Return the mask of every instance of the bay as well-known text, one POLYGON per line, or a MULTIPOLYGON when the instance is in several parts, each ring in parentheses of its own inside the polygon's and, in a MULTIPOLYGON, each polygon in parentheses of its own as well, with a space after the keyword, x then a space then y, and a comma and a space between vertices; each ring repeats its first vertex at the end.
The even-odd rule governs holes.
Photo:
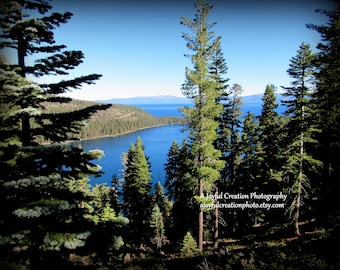
POLYGON ((145 148, 145 153, 151 164, 153 183, 154 184, 159 181, 163 184, 165 180, 165 174, 164 165, 167 161, 167 154, 174 140, 181 144, 187 133, 182 131, 183 126, 179 125, 166 125, 142 130, 114 137, 107 137, 81 141, 73 143, 75 145, 80 145, 85 152, 94 149, 100 149, 104 151, 105 155, 101 160, 94 162, 99 165, 100 165, 105 173, 99 178, 90 178, 90 182, 92 185, 104 183, 110 184, 113 175, 115 174, 120 178, 123 167, 121 163, 121 157, 123 152, 128 152, 131 145, 135 143, 138 137, 140 137, 145 148))
MULTIPOLYGON (((92 185, 104 183, 110 184, 113 175, 115 174, 119 177, 122 177, 121 172, 123 168, 121 161, 122 152, 128 152, 131 145, 135 143, 138 137, 141 138, 145 148, 145 152, 151 164, 153 185, 159 181, 163 184, 165 180, 165 169, 164 165, 167 161, 167 155, 172 143, 175 139, 180 145, 188 132, 182 132, 183 126, 179 125, 167 125, 163 126, 140 130, 130 133, 118 136, 86 140, 73 143, 75 145, 80 145, 85 152, 94 149, 100 149, 104 151, 105 155, 101 160, 94 162, 101 166, 104 173, 100 178, 90 178, 92 185)), ((172 116, 181 117, 182 115, 177 108, 190 105, 188 104, 139 104, 135 106, 140 108, 157 117, 166 116, 172 116)), ((259 117, 262 108, 261 104, 253 103, 255 104, 244 104, 242 108, 243 115, 249 111, 259 117)), ((284 108, 280 105, 276 111, 282 115, 284 108)))

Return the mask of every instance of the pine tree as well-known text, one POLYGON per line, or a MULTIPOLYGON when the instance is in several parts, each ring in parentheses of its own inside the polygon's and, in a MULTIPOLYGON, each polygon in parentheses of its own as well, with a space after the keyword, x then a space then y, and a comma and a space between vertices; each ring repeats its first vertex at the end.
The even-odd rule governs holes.
POLYGON ((165 183, 164 185, 167 190, 167 194, 172 201, 175 197, 177 192, 178 187, 178 183, 181 179, 182 175, 182 166, 180 154, 181 148, 177 141, 173 141, 173 142, 168 152, 167 157, 167 163, 165 164, 165 168, 166 176, 165 183))
POLYGON ((216 50, 214 54, 213 55, 211 63, 209 67, 209 72, 214 76, 216 81, 220 84, 217 88, 216 86, 216 90, 218 93, 217 103, 222 103, 227 99, 230 92, 227 92, 228 86, 227 81, 228 83, 229 79, 225 77, 227 73, 228 69, 225 58, 224 57, 221 46, 221 41, 219 40, 217 44, 216 50))
POLYGON ((75 137, 79 132, 88 118, 98 110, 110 107, 97 105, 73 112, 48 114, 44 110, 44 103, 49 102, 69 102, 70 99, 58 96, 66 91, 81 87, 83 83, 90 84, 101 76, 94 74, 67 81, 63 80, 57 83, 39 85, 27 79, 47 75, 68 75, 67 71, 76 67, 82 62, 83 54, 79 51, 61 51, 67 47, 63 45, 55 45, 53 30, 68 21, 73 16, 70 12, 45 14, 53 8, 45 1, 2 1, 0 12, 1 39, 0 48, 10 48, 17 51, 18 63, 9 63, 1 59, 1 122, 1 137, 6 139, 1 146, 4 155, 0 155, 1 161, 5 166, 0 175, 1 205, 10 205, 3 214, 1 225, 1 257, 11 260, 14 256, 16 261, 27 262, 31 268, 45 268, 47 264, 53 260, 60 262, 67 259, 67 255, 84 246, 92 234, 95 224, 88 214, 92 211, 90 207, 84 207, 91 199, 91 195, 86 188, 89 176, 100 176, 100 168, 92 162, 103 155, 103 151, 95 150, 86 153, 76 147, 59 143, 75 137), (36 61, 32 67, 27 65, 27 57, 36 58, 40 53, 51 56, 36 61), (54 143, 49 145, 39 145, 41 141, 54 143))
POLYGON ((160 209, 161 212, 164 212, 165 210, 165 209, 167 198, 164 193, 164 190, 162 185, 161 184, 159 180, 155 186, 154 185, 153 194, 154 203, 155 205, 157 204, 160 209))
POLYGON ((284 150, 284 154, 286 161, 280 172, 287 180, 290 193, 293 196, 291 206, 289 207, 290 211, 293 216, 295 231, 296 235, 300 235, 299 224, 299 219, 301 215, 301 208, 304 204, 304 198, 310 195, 310 183, 308 175, 311 171, 317 173, 310 168, 317 168, 321 166, 321 162, 312 157, 308 152, 308 144, 316 143, 312 136, 315 131, 315 126, 313 123, 314 114, 312 109, 311 98, 315 67, 314 69, 315 54, 313 54, 308 44, 302 43, 296 56, 292 58, 287 73, 294 79, 291 84, 291 87, 283 87, 286 91, 283 95, 289 98, 283 102, 287 107, 285 114, 291 116, 287 125, 287 145, 284 150))
MULTIPOLYGON (((213 5, 200 0, 194 4, 197 11, 193 20, 183 17, 181 23, 189 28, 193 32, 193 36, 187 33, 183 34, 183 38, 187 41, 187 48, 195 53, 189 56, 193 65, 193 69, 186 68, 186 81, 182 86, 182 91, 184 95, 192 100, 193 104, 192 108, 187 107, 182 109, 182 111, 189 121, 188 127, 190 135, 191 150, 195 161, 194 171, 192 171, 192 176, 196 179, 199 188, 198 193, 199 197, 205 191, 210 193, 212 185, 220 176, 220 171, 224 165, 224 161, 220 160, 222 152, 216 149, 214 143, 217 138, 216 131, 218 127, 218 123, 216 120, 220 115, 222 111, 222 105, 217 103, 219 92, 215 90, 220 86, 209 71, 209 67, 219 42, 220 37, 214 40, 214 33, 208 31, 214 24, 210 25, 207 21, 207 17, 213 5)), ((203 220, 204 222, 203 210, 199 210, 199 237, 198 235, 199 250, 203 252, 203 220)))
POLYGON ((144 241, 149 229, 149 225, 152 207, 151 186, 151 177, 150 164, 147 157, 145 156, 144 147, 141 139, 138 137, 136 143, 132 144, 127 154, 126 167, 124 174, 123 196, 124 204, 123 206, 125 215, 129 219, 132 238, 136 241, 144 241))
POLYGON ((122 210, 122 205, 120 198, 121 198, 123 194, 122 190, 123 186, 123 180, 118 178, 116 174, 115 173, 112 177, 110 195, 110 203, 116 214, 120 214, 122 210))
POLYGON ((86 206, 91 210, 87 215, 88 218, 94 221, 96 225, 96 229, 91 237, 92 241, 91 242, 92 245, 91 252, 96 252, 98 258, 107 263, 109 259, 113 254, 117 250, 124 244, 124 242, 121 236, 123 227, 124 229, 129 222, 128 219, 120 215, 120 213, 115 211, 111 204, 111 189, 105 184, 98 184, 93 187, 89 193, 92 199, 86 206))
POLYGON ((160 209, 156 203, 152 211, 151 217, 150 226, 152 229, 152 236, 151 240, 156 246, 157 250, 160 250, 164 244, 168 242, 166 237, 165 234, 164 224, 162 212, 161 213, 160 209))
POLYGON ((278 106, 275 95, 276 87, 273 85, 267 85, 262 100, 263 101, 261 114, 259 118, 260 132, 260 137, 262 145, 263 153, 263 162, 261 170, 262 175, 264 184, 268 185, 268 191, 274 191, 273 186, 270 181, 274 172, 279 168, 278 158, 278 154, 280 135, 280 127, 281 125, 280 118, 276 110, 278 106))
MULTIPOLYGON (((228 100, 228 96, 231 93, 227 91, 229 78, 225 78, 228 69, 222 50, 220 41, 217 46, 215 54, 213 56, 212 62, 209 68, 210 72, 215 78, 216 82, 220 85, 216 89, 218 96, 216 101, 218 104, 222 104, 223 108, 226 106, 225 101, 228 100)), ((221 215, 217 206, 215 209, 215 216, 213 229, 214 233, 213 239, 214 243, 214 248, 218 248, 219 227, 220 219, 221 215)), ((223 110, 221 114, 217 119, 219 126, 217 130, 218 137, 215 142, 215 146, 218 150, 218 144, 219 140, 223 140, 223 137, 220 136, 223 125, 221 120, 223 116, 223 110)), ((219 188, 221 185, 221 176, 214 185, 214 193, 217 194, 219 193, 219 188)))
POLYGON ((183 238, 186 232, 189 230, 195 231, 197 227, 197 216, 198 206, 193 199, 197 192, 197 182, 191 176, 192 166, 190 148, 189 144, 184 140, 181 147, 175 140, 169 149, 167 163, 165 164, 166 180, 164 185, 167 190, 167 196, 173 201, 172 212, 172 220, 167 234, 172 241, 176 242, 183 238))
MULTIPOLYGON (((19 1, 6 1, 2 3, 1 11, 0 25, 2 29, 0 48, 11 48, 17 51, 18 63, 12 66, 19 67, 16 72, 23 77, 30 75, 37 77, 42 77, 50 75, 69 75, 68 71, 73 69, 83 62, 84 54, 80 51, 67 51, 65 45, 55 45, 54 35, 53 30, 63 24, 67 23, 72 16, 71 12, 66 12, 63 14, 54 12, 47 16, 43 16, 40 18, 26 14, 33 11, 40 15, 44 15, 50 11, 53 7, 46 1, 34 1, 23 0, 19 1), (51 55, 41 59, 36 59, 33 66, 27 66, 27 57, 38 58, 40 54, 47 55, 51 55)), ((18 114, 21 124, 21 141, 24 146, 33 145, 39 136, 43 136, 44 140, 54 142, 63 141, 74 138, 79 132, 83 126, 83 121, 89 118, 92 114, 98 110, 110 107, 106 105, 95 105, 80 111, 57 114, 48 114, 40 112, 43 107, 42 102, 54 102, 61 103, 70 102, 71 99, 59 96, 62 94, 73 89, 78 89, 84 84, 93 84, 93 82, 102 76, 98 74, 92 74, 69 80, 62 80, 59 82, 48 84, 41 84, 38 92, 31 89, 25 89, 23 95, 18 104, 21 108, 20 114, 18 114), (34 122, 35 129, 32 127, 34 122)))
MULTIPOLYGON (((220 117, 219 122, 218 137, 216 141, 216 146, 222 152, 223 156, 222 158, 227 162, 221 173, 220 186, 220 191, 223 192, 235 193, 238 186, 238 175, 237 171, 241 160, 242 151, 241 148, 241 133, 242 121, 241 119, 242 99, 241 95, 243 90, 240 84, 233 84, 226 99, 223 103, 223 111, 220 117)), ((236 231, 236 211, 231 212, 223 209, 223 218, 227 219, 228 226, 232 231, 236 231)))
POLYGON ((194 255, 196 251, 197 253, 197 244, 195 240, 192 236, 192 234, 188 231, 184 237, 183 242, 181 248, 181 252, 184 256, 189 257, 195 256, 194 255))
POLYGON ((335 0, 334 10, 317 10, 317 13, 324 15, 328 17, 328 23, 325 25, 317 25, 309 24, 307 27, 320 33, 321 40, 317 46, 318 51, 317 58, 317 71, 316 75, 317 83, 317 89, 314 95, 315 105, 317 112, 318 128, 322 131, 318 139, 320 146, 317 152, 318 157, 324 164, 322 173, 321 192, 319 196, 322 200, 321 212, 324 219, 326 214, 333 214, 329 205, 333 205, 338 204, 337 195, 340 185, 340 136, 340 111, 339 107, 340 101, 339 89, 340 49, 340 31, 339 27, 340 15, 340 8, 339 1, 335 0))
MULTIPOLYGON (((239 166, 237 171, 239 176, 238 184, 238 188, 237 192, 240 192, 244 194, 248 194, 252 192, 258 192, 261 185, 261 176, 259 172, 259 168, 262 162, 262 146, 260 140, 260 135, 259 124, 258 120, 252 112, 248 112, 243 119, 242 124, 241 140, 242 158, 239 166)), ((258 221, 262 221, 262 211, 259 209, 252 209, 243 211, 238 214, 242 215, 242 220, 240 217, 238 221, 243 230, 249 228, 249 226, 256 225, 258 221)))
MULTIPOLYGON (((281 146, 283 138, 285 134, 282 132, 283 120, 281 116, 276 111, 278 105, 275 94, 276 89, 276 85, 267 85, 262 100, 263 101, 261 114, 259 117, 260 139, 262 148, 261 157, 262 155, 262 162, 259 170, 261 177, 261 188, 262 192, 274 194, 282 190, 282 183, 276 176, 278 171, 282 165, 282 159, 280 156, 279 150, 281 146)), ((279 211, 268 211, 266 214, 266 221, 278 223, 277 222, 284 217, 279 211)))
POLYGON ((219 146, 225 157, 226 162, 226 166, 223 172, 223 176, 227 181, 227 185, 234 185, 237 177, 236 171, 238 166, 240 162, 241 155, 240 142, 241 136, 240 132, 242 125, 241 115, 242 115, 241 108, 242 110, 242 99, 241 95, 243 91, 242 87, 238 84, 234 84, 231 88, 231 95, 225 106, 222 116, 221 123, 221 128, 219 136, 219 146))

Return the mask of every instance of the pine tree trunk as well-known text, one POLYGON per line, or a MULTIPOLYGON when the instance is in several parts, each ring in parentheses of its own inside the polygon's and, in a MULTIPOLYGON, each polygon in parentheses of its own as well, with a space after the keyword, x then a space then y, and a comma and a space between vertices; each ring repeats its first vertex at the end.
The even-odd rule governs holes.
MULTIPOLYGON (((301 193, 302 189, 301 184, 302 186, 303 168, 303 164, 304 144, 304 134, 305 133, 301 132, 300 137, 300 162, 299 169, 298 184, 298 188, 297 201, 295 219, 295 233, 298 237, 300 235, 299 226, 299 221, 300 207, 301 193)), ((302 127, 303 129, 304 113, 304 106, 302 106, 302 127)))
MULTIPOLYGON (((202 252, 203 250, 203 231, 204 227, 203 224, 204 222, 203 209, 200 208, 199 213, 199 233, 198 242, 199 252, 202 252)), ((199 193, 200 195, 203 194, 203 181, 201 178, 199 181, 199 193)))
POLYGON ((300 207, 301 191, 301 186, 299 182, 299 188, 297 198, 297 202, 295 218, 295 234, 298 236, 300 236, 299 225, 299 213, 300 207))
POLYGON ((219 224, 219 218, 218 220, 219 211, 217 206, 218 202, 217 196, 218 194, 218 188, 216 185, 216 191, 215 195, 216 193, 215 204, 216 204, 215 211, 215 216, 214 233, 214 241, 213 246, 216 250, 218 247, 218 240, 219 232, 218 234, 219 224))
MULTIPOLYGON (((25 63, 26 49, 27 51, 26 46, 24 42, 23 37, 19 36, 18 39, 18 46, 17 53, 18 61, 18 65, 20 68, 19 73, 22 77, 26 77, 26 68, 25 63)), ((21 129, 22 133, 21 134, 21 139, 23 146, 27 146, 31 145, 30 130, 31 130, 30 121, 30 117, 27 115, 23 115, 21 121, 22 119, 21 129)), ((25 103, 26 104, 21 104, 21 107, 24 109, 28 107, 30 105, 25 103)))
POLYGON ((23 146, 29 146, 31 145, 31 141, 30 128, 31 130, 30 123, 30 117, 26 115, 25 114, 22 118, 21 135, 21 141, 23 146))

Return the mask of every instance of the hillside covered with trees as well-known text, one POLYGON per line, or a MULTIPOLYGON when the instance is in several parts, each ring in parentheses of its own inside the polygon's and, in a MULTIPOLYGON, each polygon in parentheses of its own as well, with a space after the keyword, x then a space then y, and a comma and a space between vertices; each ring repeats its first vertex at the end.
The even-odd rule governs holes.
MULTIPOLYGON (((106 110, 100 111, 93 114, 90 119, 84 122, 84 126, 81 130, 78 137, 80 139, 87 139, 106 136, 115 136, 141 129, 162 125, 175 124, 185 124, 185 119, 178 117, 157 117, 153 116, 139 108, 134 106, 115 104, 110 104, 110 108, 106 110)), ((84 108, 95 105, 99 105, 102 103, 89 101, 73 100, 66 104, 58 103, 43 103, 45 113, 65 113, 71 111, 84 109, 84 108)))
POLYGON ((55 45, 53 30, 71 19, 72 13, 54 13, 49 2, 42 0, 22 0, 18 1, 1 1, 0 25, 2 29, 0 47, 17 50, 18 63, 10 63, 3 54, 0 58, 0 138, 0 203, 2 207, 0 218, 0 269, 339 269, 340 212, 338 194, 340 186, 340 77, 340 9, 338 0, 334 10, 318 10, 329 20, 327 25, 306 25, 312 31, 316 31, 321 37, 315 53, 309 44, 302 43, 291 58, 287 70, 292 84, 283 86, 285 111, 283 116, 277 113, 276 87, 273 83, 264 87, 261 116, 257 117, 249 112, 241 116, 242 86, 238 84, 228 85, 228 69, 222 49, 222 39, 212 31, 214 24, 207 21, 214 5, 202 0, 195 1, 195 18, 182 17, 181 23, 185 30, 183 37, 191 54, 187 54, 191 64, 185 71, 185 80, 180 89, 193 105, 181 107, 188 136, 181 142, 173 142, 168 152, 165 181, 152 186, 151 167, 141 137, 122 156, 122 177, 113 176, 111 185, 91 185, 88 177, 101 175, 101 168, 94 163, 104 155, 103 151, 96 149, 87 152, 66 142, 77 138, 111 135, 146 126, 169 123, 175 119, 157 119, 133 107, 71 100, 60 95, 86 84, 93 84, 102 75, 92 74, 50 84, 39 84, 28 79, 28 74, 38 78, 50 75, 64 75, 81 64, 84 57, 82 51, 66 50, 66 45, 55 45), (44 57, 32 63, 26 59, 28 55, 40 55, 44 57), (32 10, 39 18, 30 16, 32 10))

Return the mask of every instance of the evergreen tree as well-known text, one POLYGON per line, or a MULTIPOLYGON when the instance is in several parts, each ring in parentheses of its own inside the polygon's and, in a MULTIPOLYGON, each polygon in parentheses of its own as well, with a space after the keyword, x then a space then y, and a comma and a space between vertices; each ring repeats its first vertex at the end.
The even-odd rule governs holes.
POLYGON ((195 231, 197 227, 197 216, 198 206, 193 199, 197 192, 197 182, 191 177, 192 165, 192 157, 190 153, 190 147, 185 139, 181 147, 175 140, 169 150, 167 161, 169 161, 165 164, 166 180, 164 185, 167 190, 167 194, 173 202, 171 218, 172 216, 172 220, 167 234, 171 240, 175 242, 183 239, 185 233, 189 230, 195 231))
POLYGON ((164 212, 167 199, 167 197, 165 196, 163 187, 160 182, 161 181, 158 181, 154 188, 153 196, 154 200, 154 204, 158 206, 161 212, 164 212))
MULTIPOLYGON (((276 111, 278 105, 275 94, 276 88, 274 85, 267 85, 262 100, 263 101, 261 114, 259 118, 260 135, 260 139, 262 147, 262 153, 261 151, 262 161, 261 166, 258 168, 261 176, 261 184, 260 186, 263 192, 274 194, 282 190, 282 184, 276 176, 278 171, 282 165, 282 160, 279 151, 284 135, 282 132, 283 120, 276 111)), ((278 211, 268 211, 265 217, 267 221, 276 222, 283 218, 283 215, 278 211)))
POLYGON ((120 214, 122 209, 121 210, 122 204, 120 198, 122 197, 123 193, 122 189, 123 187, 123 180, 118 178, 116 174, 114 174, 112 178, 111 184, 110 197, 110 203, 116 214, 120 214))
MULTIPOLYGON (((54 35, 53 30, 63 24, 67 23, 72 16, 71 12, 60 13, 54 12, 49 15, 38 18, 32 15, 27 15, 32 13, 42 15, 46 15, 53 7, 46 1, 37 1, 20 0, 16 1, 8 1, 2 2, 1 9, 0 25, 2 29, 0 48, 11 48, 17 51, 18 63, 12 66, 20 68, 16 71, 23 77, 30 75, 37 77, 42 77, 50 75, 69 75, 68 71, 73 69, 83 62, 84 54, 80 51, 67 51, 65 45, 55 45, 54 35), (32 67, 27 64, 27 56, 38 58, 40 54, 47 55, 51 55, 41 59, 36 59, 32 67)), ((17 115, 21 123, 21 141, 24 146, 33 145, 39 136, 43 136, 45 140, 49 140, 52 142, 63 141, 74 138, 84 126, 83 121, 87 119, 95 112, 101 109, 106 109, 111 106, 105 105, 95 105, 85 109, 66 113, 54 114, 39 113, 39 109, 43 107, 42 102, 47 101, 61 103, 70 102, 70 98, 61 97, 60 94, 79 88, 84 84, 93 84, 93 82, 102 76, 98 74, 93 74, 49 84, 40 84, 40 91, 36 92, 26 88, 18 104, 21 109, 20 114, 17 115), (33 123, 36 128, 31 128, 33 123)))
POLYGON ((273 85, 267 85, 262 100, 263 101, 261 114, 259 118, 260 132, 260 137, 262 145, 263 153, 263 162, 261 170, 264 185, 267 185, 267 191, 271 191, 274 192, 274 186, 270 181, 274 172, 279 168, 278 158, 278 154, 280 134, 281 130, 280 129, 281 124, 279 115, 275 110, 278 106, 275 95, 276 87, 273 85))
POLYGON ((46 114, 43 110, 45 102, 69 102, 70 99, 58 96, 66 91, 81 87, 83 83, 90 84, 101 76, 94 74, 57 83, 39 85, 26 79, 28 75, 39 77, 46 75, 68 75, 67 71, 76 67, 82 62, 83 54, 79 51, 61 51, 67 47, 63 45, 55 45, 53 30, 68 21, 73 16, 70 12, 45 14, 53 8, 45 1, 1 1, 0 15, 1 36, 0 48, 10 48, 17 51, 18 63, 9 63, 1 59, 1 122, 1 138, 5 138, 5 144, 1 145, 2 151, 0 157, 4 168, 0 175, 1 205, 9 205, 1 219, 1 257, 19 262, 26 262, 31 269, 44 268, 53 261, 61 262, 68 260, 68 254, 75 252, 85 245, 96 225, 91 214, 93 210, 89 202, 92 196, 87 189, 88 176, 100 176, 100 168, 92 162, 103 155, 102 151, 94 150, 86 153, 76 147, 58 143, 75 137, 89 117, 98 110, 105 109, 110 106, 95 105, 75 112, 46 114), (51 56, 36 61, 32 67, 27 65, 27 56, 34 57, 40 53, 51 56), (52 145, 38 145, 42 141, 50 141, 52 145))
POLYGON ((160 250, 164 244, 168 242, 165 235, 163 216, 161 211, 157 204, 153 208, 151 216, 150 226, 152 229, 152 237, 151 241, 156 245, 157 250, 160 250))
POLYGON ((311 53, 310 45, 302 43, 296 56, 292 58, 287 73, 294 79, 291 84, 291 87, 283 87, 286 91, 283 95, 289 98, 283 102, 287 107, 285 114, 291 116, 287 125, 287 146, 283 149, 286 160, 284 165, 281 169, 281 174, 283 174, 288 183, 289 193, 293 195, 290 211, 293 216, 295 231, 296 235, 300 235, 299 224, 299 220, 301 213, 301 208, 304 203, 304 198, 310 195, 310 185, 308 173, 317 173, 312 168, 319 168, 322 163, 311 156, 308 150, 308 144, 316 142, 312 135, 315 130, 313 122, 314 115, 311 103, 311 98, 315 67, 314 69, 315 54, 311 53))
POLYGON ((328 17, 328 23, 325 25, 316 25, 310 24, 306 26, 311 29, 316 31, 321 35, 321 40, 317 47, 319 51, 317 55, 317 71, 316 75, 317 83, 317 89, 314 96, 318 119, 318 126, 321 131, 319 138, 320 146, 318 149, 318 157, 324 164, 323 169, 321 187, 322 193, 318 195, 322 198, 323 203, 321 210, 322 215, 329 214, 332 209, 328 206, 338 204, 337 195, 337 191, 340 186, 340 136, 340 111, 339 107, 340 101, 339 89, 340 73, 339 71, 340 67, 340 31, 339 27, 340 15, 340 8, 339 1, 334 1, 334 10, 317 10, 317 12, 328 17))
POLYGON ((219 84, 220 85, 216 87, 216 91, 218 92, 217 102, 221 103, 228 98, 229 92, 227 92, 228 84, 229 78, 225 78, 226 74, 227 74, 228 68, 222 51, 220 39, 217 44, 216 50, 212 57, 212 59, 211 63, 209 67, 209 71, 215 78, 215 79, 219 84))
POLYGON ((170 199, 174 200, 177 193, 178 186, 178 182, 181 180, 182 176, 182 166, 180 152, 181 152, 181 148, 177 141, 173 141, 173 142, 168 152, 167 157, 167 163, 165 164, 165 168, 166 176, 165 183, 164 185, 167 190, 167 195, 168 195, 170 199))
POLYGON ((197 253, 197 244, 195 240, 192 236, 192 234, 188 231, 184 237, 183 242, 181 248, 181 252, 184 256, 189 257, 195 256, 194 255, 196 251, 197 253))
POLYGON ((95 222, 96 226, 91 238, 91 247, 90 252, 96 252, 98 257, 105 263, 109 262, 110 257, 114 255, 114 252, 120 248, 125 243, 121 237, 123 229, 129 223, 128 219, 120 215, 120 213, 115 211, 111 204, 111 189, 105 184, 98 184, 93 187, 89 193, 91 199, 86 206, 90 210, 87 217, 95 222))
MULTIPOLYGON (((258 192, 261 185, 261 176, 258 169, 261 165, 262 161, 262 146, 260 140, 260 135, 259 124, 258 120, 253 113, 248 112, 243 119, 242 123, 243 121, 241 136, 241 140, 242 158, 238 170, 239 179, 238 180, 238 188, 237 192, 240 192, 244 194, 248 194, 251 192, 258 192)), ((263 212, 259 209, 252 209, 250 210, 242 211, 239 215, 238 222, 242 228, 242 229, 246 229, 260 221, 261 223, 263 212)))
POLYGON ((231 88, 231 97, 227 102, 224 109, 221 121, 221 124, 223 127, 220 132, 219 142, 219 146, 224 155, 226 162, 226 166, 223 172, 223 177, 227 181, 226 185, 234 185, 236 181, 237 175, 237 168, 240 162, 241 155, 240 142, 241 136, 240 132, 242 125, 241 114, 242 116, 242 99, 241 95, 243 91, 242 87, 238 84, 234 84, 231 88))
POLYGON ((261 163, 261 149, 262 147, 260 142, 259 125, 258 121, 253 113, 248 112, 243 119, 242 124, 241 143, 241 147, 243 155, 240 166, 239 173, 244 180, 248 179, 249 183, 244 183, 240 185, 245 192, 249 192, 258 186, 257 182, 259 177, 258 167, 261 163))
MULTIPOLYGON (((242 99, 241 95, 243 90, 240 84, 233 84, 228 95, 226 100, 223 104, 224 108, 219 121, 218 138, 216 142, 217 148, 222 151, 223 157, 222 157, 226 162, 221 174, 220 185, 220 191, 223 192, 235 193, 238 188, 238 173, 237 171, 241 161, 242 150, 241 147, 241 133, 242 121, 241 119, 242 99)), ((223 209, 223 218, 227 220, 228 228, 235 232, 236 228, 236 212, 223 209)))
POLYGON ((150 164, 147 157, 145 156, 144 147, 141 139, 138 137, 136 143, 132 144, 127 154, 127 158, 125 166, 123 191, 124 209, 125 214, 129 220, 132 239, 136 241, 145 241, 150 225, 149 225, 152 207, 151 186, 151 177, 150 164))
MULTIPOLYGON (((210 72, 215 78, 215 79, 219 85, 216 89, 218 96, 216 102, 224 107, 225 106, 225 101, 228 100, 228 95, 231 93, 226 91, 228 87, 227 83, 229 79, 224 77, 227 73, 228 68, 222 51, 221 45, 220 41, 217 46, 216 51, 213 55, 212 62, 209 68, 210 72)), ((214 248, 218 248, 219 226, 220 221, 219 217, 221 216, 219 212, 219 208, 217 206, 215 209, 215 216, 213 230, 214 234, 213 238, 214 244, 214 248)), ((220 137, 221 131, 223 129, 223 125, 221 120, 223 115, 223 111, 217 119, 219 123, 219 126, 217 131, 218 137, 215 143, 215 147, 219 150, 218 142, 224 137, 220 137)), ((214 193, 217 194, 219 193, 219 188, 221 185, 221 178, 216 181, 214 185, 214 193)))
MULTIPOLYGON (((194 169, 191 175, 196 179, 199 188, 198 195, 211 191, 212 183, 219 179, 221 170, 224 164, 220 158, 222 152, 216 149, 214 143, 217 137, 216 131, 218 127, 218 123, 216 120, 220 115, 222 111, 222 105, 217 103, 219 92, 215 90, 220 86, 209 71, 209 67, 213 56, 216 51, 220 37, 214 40, 214 33, 208 31, 212 26, 207 21, 207 17, 213 5, 200 0, 194 4, 197 11, 193 20, 183 17, 181 23, 189 28, 193 32, 193 36, 186 33, 183 36, 187 43, 187 48, 195 53, 189 56, 193 65, 193 69, 186 68, 186 81, 182 86, 182 93, 193 101, 193 108, 186 107, 181 110, 188 119, 189 123, 188 127, 190 135, 191 150, 194 157, 194 169)), ((203 252, 203 223, 204 219, 202 208, 199 212, 199 237, 198 235, 199 250, 203 252)))

